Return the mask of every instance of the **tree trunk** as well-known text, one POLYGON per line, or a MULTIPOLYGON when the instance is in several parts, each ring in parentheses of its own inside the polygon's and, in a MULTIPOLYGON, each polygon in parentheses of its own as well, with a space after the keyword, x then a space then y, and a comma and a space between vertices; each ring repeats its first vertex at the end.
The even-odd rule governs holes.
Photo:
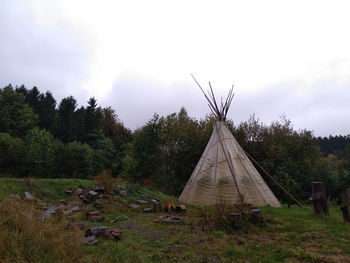
POLYGON ((328 205, 327 203, 326 192, 325 187, 323 182, 312 182, 312 197, 314 213, 317 214, 322 215, 322 214, 330 216, 329 215, 328 205))

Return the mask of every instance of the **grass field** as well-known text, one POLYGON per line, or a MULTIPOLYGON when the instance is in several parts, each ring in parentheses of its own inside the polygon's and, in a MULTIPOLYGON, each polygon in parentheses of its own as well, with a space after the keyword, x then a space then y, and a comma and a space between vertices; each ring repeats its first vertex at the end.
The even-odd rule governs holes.
MULTIPOLYGON (((35 207, 39 200, 48 204, 58 204, 61 198, 72 202, 76 197, 67 197, 63 191, 69 188, 73 189, 81 184, 92 186, 94 181, 71 179, 12 179, 0 178, 0 185, 0 258, 0 262, 74 262, 106 262, 270 262, 350 262, 350 224, 344 223, 338 206, 330 206, 330 217, 323 217, 312 215, 310 206, 300 208, 295 206, 279 208, 263 207, 264 225, 250 225, 229 234, 219 229, 208 230, 201 217, 203 209, 190 205, 184 215, 184 225, 176 225, 157 223, 153 220, 166 213, 152 214, 142 213, 141 209, 132 209, 129 205, 144 197, 138 191, 158 197, 163 201, 169 201, 179 204, 175 197, 169 196, 153 189, 128 184, 129 193, 126 197, 116 196, 101 199, 102 208, 98 209, 105 217, 105 221, 100 223, 87 222, 88 226, 104 225, 123 230, 123 239, 117 242, 102 240, 95 246, 83 246, 79 241, 85 233, 77 229, 70 231, 64 230, 68 220, 63 216, 53 217, 43 222, 36 219, 41 211, 35 207), (20 202, 15 206, 5 199, 11 194, 23 194, 24 190, 31 192, 37 200, 33 202, 20 202)), ((97 209, 90 206, 83 206, 72 220, 77 222, 86 221, 84 213, 97 209)), ((128 183, 122 183, 125 187, 128 183)))

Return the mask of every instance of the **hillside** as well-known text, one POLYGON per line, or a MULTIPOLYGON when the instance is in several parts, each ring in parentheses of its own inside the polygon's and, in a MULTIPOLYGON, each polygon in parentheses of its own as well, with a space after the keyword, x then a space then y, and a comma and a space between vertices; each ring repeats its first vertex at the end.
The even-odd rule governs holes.
POLYGON ((160 199, 162 204, 167 200, 179 205, 175 197, 164 194, 156 190, 124 182, 117 182, 108 178, 101 177, 94 181, 73 179, 0 179, 0 234, 0 262, 180 262, 350 262, 350 225, 344 223, 338 206, 330 206, 330 217, 319 217, 311 214, 311 207, 299 208, 295 206, 279 208, 262 207, 264 222, 257 224, 248 223, 233 231, 227 231, 206 223, 204 215, 214 211, 193 206, 187 206, 187 212, 175 212, 143 213, 142 208, 150 207, 149 200, 155 198, 160 199), (121 240, 116 241, 98 238, 98 245, 84 246, 81 241, 87 228, 105 226, 119 229, 122 234, 121 240), (105 186, 105 192, 98 200, 99 206, 95 201, 88 204, 79 203, 77 211, 67 213, 70 206, 80 200, 75 192, 80 184, 89 188, 82 191, 84 195, 95 184, 105 186), (41 220, 42 211, 51 205, 62 206, 62 212, 52 216, 45 220, 41 220), (183 218, 183 224, 168 224, 154 221, 167 214, 183 218), (97 211, 104 217, 103 222, 91 222, 86 219, 86 212, 97 211), (23 195, 26 190, 34 196, 32 201, 7 199, 12 194, 23 195), (78 228, 66 228, 69 222, 84 222, 86 229, 82 231, 78 228), (64 192, 70 188, 73 192, 70 196, 64 192))

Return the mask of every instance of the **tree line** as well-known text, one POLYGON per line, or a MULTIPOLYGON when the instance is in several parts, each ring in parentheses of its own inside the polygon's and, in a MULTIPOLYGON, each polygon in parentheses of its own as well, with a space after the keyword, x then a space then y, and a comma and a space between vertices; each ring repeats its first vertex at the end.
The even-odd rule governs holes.
POLYGON ((71 96, 62 99, 58 105, 50 92, 42 93, 35 87, 29 90, 23 86, 14 88, 10 85, 0 89, 0 164, 2 176, 11 176, 56 177, 66 177, 87 178, 100 173, 103 169, 108 169, 114 174, 120 173, 122 169, 121 164, 126 145, 132 140, 132 132, 125 127, 111 107, 102 108, 97 105, 96 99, 90 98, 86 106, 78 107, 76 100, 71 96))
MULTIPOLYGON (((101 108, 95 98, 90 98, 86 107, 82 106, 78 107, 76 100, 72 96, 62 99, 58 105, 50 92, 42 93, 36 88, 28 89, 23 86, 14 88, 10 85, 0 89, 0 176, 25 176, 57 178, 61 177, 90 178, 106 169, 114 176, 120 176, 146 184, 156 185, 175 195, 180 194, 203 152, 212 132, 214 119, 209 115, 199 120, 190 117, 183 107, 179 112, 163 116, 155 115, 142 127, 132 132, 126 128, 111 107, 101 108)), ((310 196, 311 181, 324 181, 329 195, 335 199, 345 187, 350 185, 350 144, 348 140, 340 150, 333 143, 332 153, 323 145, 332 144, 334 137, 324 138, 316 138, 311 131, 305 130, 296 131, 289 120, 283 117, 267 126, 253 115, 246 121, 235 125, 231 120, 226 123, 241 146, 284 186, 297 197, 303 199, 310 196)), ((286 202, 287 198, 268 178, 264 178, 280 199, 286 202)))

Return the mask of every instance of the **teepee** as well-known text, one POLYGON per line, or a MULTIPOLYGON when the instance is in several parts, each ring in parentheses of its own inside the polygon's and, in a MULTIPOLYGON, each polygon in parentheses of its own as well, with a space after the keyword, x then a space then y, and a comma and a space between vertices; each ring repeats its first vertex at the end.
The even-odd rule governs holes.
POLYGON ((219 202, 242 203, 248 203, 257 206, 262 206, 269 205, 275 207, 281 207, 280 203, 251 162, 230 131, 225 124, 226 116, 233 97, 233 87, 230 91, 225 102, 221 102, 220 109, 218 106, 212 89, 210 84, 210 93, 206 94, 196 80, 195 80, 207 99, 210 108, 216 119, 214 125, 213 133, 199 161, 179 198, 180 201, 191 204, 202 205, 212 205, 219 202))

